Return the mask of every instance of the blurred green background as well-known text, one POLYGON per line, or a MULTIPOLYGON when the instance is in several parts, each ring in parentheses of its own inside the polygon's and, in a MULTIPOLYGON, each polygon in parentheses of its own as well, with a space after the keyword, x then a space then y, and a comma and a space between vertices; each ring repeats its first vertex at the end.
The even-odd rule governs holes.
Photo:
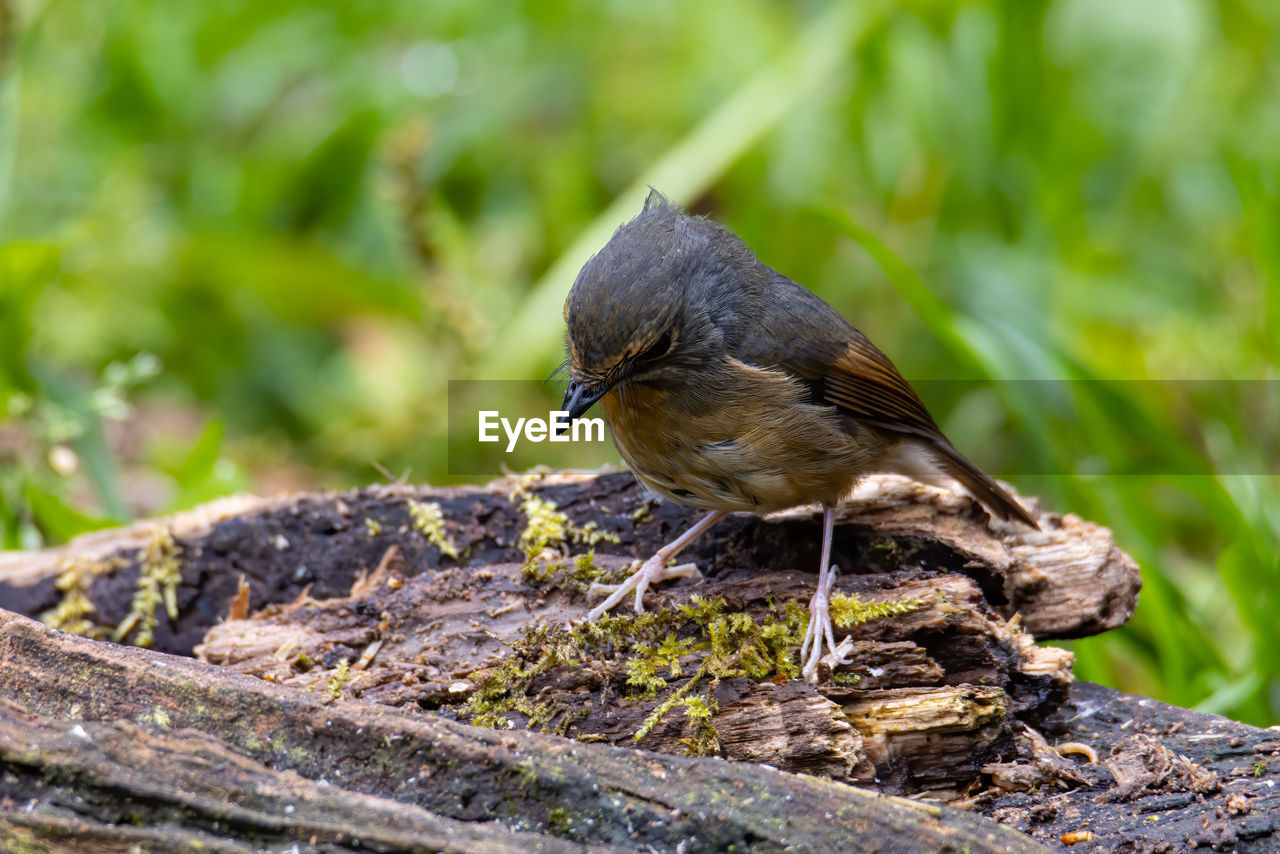
POLYGON ((1274 455, 1278 419, 1274 389, 1280 323, 1280 6, 1272 0, 1000 0, 965 2, 437 2, 68 2, 0 0, 0 534, 5 548, 33 547, 131 517, 182 508, 230 491, 354 486, 409 469, 414 482, 445 481, 445 385, 450 378, 542 379, 561 358, 560 304, 578 266, 641 202, 645 182, 737 229, 765 261, 816 290, 877 341, 921 390, 956 445, 1051 508, 1103 522, 1143 566, 1146 589, 1127 629, 1075 643, 1080 677, 1268 725, 1280 721, 1280 485, 1274 455), (1269 380, 1197 397, 1153 383, 1111 384, 1092 380, 1269 380))

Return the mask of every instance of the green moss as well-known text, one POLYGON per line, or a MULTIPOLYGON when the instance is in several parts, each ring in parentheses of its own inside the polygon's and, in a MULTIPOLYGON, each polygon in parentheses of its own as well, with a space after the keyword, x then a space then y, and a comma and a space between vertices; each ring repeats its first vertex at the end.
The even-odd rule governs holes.
POLYGON ((421 502, 409 499, 407 506, 414 530, 418 531, 440 550, 441 554, 457 559, 459 554, 456 544, 445 532, 443 512, 439 504, 434 502, 421 502))
POLYGON ((575 557, 573 568, 567 573, 569 581, 585 586, 597 581, 602 577, 603 571, 595 562, 595 551, 593 550, 575 557))
MULTIPOLYGON (((585 668, 588 681, 615 686, 621 702, 643 703, 661 698, 632 735, 637 741, 649 736, 672 713, 681 709, 689 727, 681 741, 689 754, 706 755, 719 753, 719 740, 712 721, 718 710, 713 695, 721 679, 744 677, 751 683, 800 677, 796 653, 807 626, 808 610, 802 603, 790 599, 758 620, 742 612, 728 612, 724 599, 709 600, 696 595, 676 607, 634 615, 606 615, 595 623, 533 627, 511 645, 511 653, 489 672, 475 674, 479 683, 459 711, 474 724, 511 729, 523 715, 527 728, 572 735, 573 723, 587 714, 581 703, 570 707, 558 693, 543 690, 555 670, 564 667, 585 668)), ((834 622, 845 627, 914 610, 919 602, 868 602, 842 593, 832 598, 834 622)), ((842 673, 844 685, 856 683, 858 676, 842 673)), ((583 739, 600 740, 600 735, 583 735, 583 739)), ((592 574, 585 565, 580 569, 584 576, 592 574)))
POLYGON ((524 570, 526 579, 534 583, 550 583, 564 567, 560 561, 546 559, 546 551, 553 548, 562 549, 567 557, 571 545, 585 545, 593 549, 600 542, 620 543, 620 539, 617 534, 599 529, 598 522, 592 521, 579 527, 552 502, 530 491, 528 487, 541 477, 541 473, 534 473, 520 479, 509 496, 511 501, 519 501, 520 509, 527 521, 518 543, 526 558, 524 570))
POLYGON ((526 493, 521 497, 520 508, 526 519, 526 526, 520 537, 520 545, 528 560, 532 560, 550 546, 564 543, 570 535, 572 524, 567 515, 559 511, 555 504, 533 493, 526 493))
MULTIPOLYGON (((711 657, 707 656, 702 659, 702 663, 692 677, 656 706, 632 736, 637 742, 648 736, 656 725, 663 720, 668 713, 678 707, 685 708, 687 717, 709 720, 717 709, 714 700, 704 694, 691 694, 692 689, 699 683, 707 671, 707 664, 711 657)), ((664 680, 662 686, 667 686, 664 680)))
POLYGON ((568 733, 573 721, 587 713, 581 708, 554 707, 540 699, 535 684, 538 678, 561 666, 589 667, 603 680, 619 683, 627 700, 639 702, 657 697, 692 668, 692 675, 660 702, 635 734, 638 739, 650 733, 671 711, 682 708, 695 727, 686 747, 694 753, 717 753, 719 745, 709 721, 717 710, 711 695, 720 679, 740 675, 756 681, 780 673, 793 677, 799 673, 792 655, 802 636, 806 611, 794 602, 760 624, 745 614, 725 614, 725 602, 697 597, 677 608, 626 616, 606 616, 597 622, 566 626, 541 626, 529 629, 499 666, 485 675, 460 712, 476 724, 506 728, 514 725, 513 712, 528 717, 527 727, 568 733))
POLYGON ((667 677, 659 676, 659 670, 667 670, 670 679, 678 679, 682 673, 679 659, 694 652, 695 638, 678 638, 670 632, 657 648, 647 641, 637 642, 631 651, 635 654, 626 661, 627 685, 640 689, 643 696, 651 697, 667 687, 667 677))
POLYGON ((831 598, 829 611, 833 624, 845 628, 850 628, 878 618, 905 614, 922 607, 920 600, 885 600, 870 602, 861 599, 857 596, 836 592, 831 598))
POLYGON ((575 557, 571 563, 558 560, 529 560, 522 566, 522 576, 527 584, 554 587, 576 592, 585 592, 593 583, 619 580, 631 571, 626 565, 611 572, 598 566, 595 561, 595 552, 592 550, 575 557))
POLYGON ((167 526, 157 524, 151 528, 151 535, 140 559, 140 572, 130 612, 115 629, 114 640, 121 641, 137 628, 133 643, 138 646, 147 647, 152 643, 154 629, 157 621, 156 612, 160 604, 164 604, 166 612, 171 620, 178 617, 176 590, 181 580, 181 567, 178 559, 179 549, 167 526))
POLYGON ((335 699, 340 699, 342 695, 342 691, 350 676, 350 661, 344 657, 336 666, 334 674, 327 687, 330 698, 335 699))
POLYGON ((713 693, 721 679, 743 677, 754 683, 778 676, 794 678, 800 674, 793 652, 802 639, 807 618, 807 610, 792 600, 761 621, 739 612, 725 614, 724 599, 708 600, 696 596, 675 609, 686 625, 697 627, 697 633, 678 640, 673 634, 657 647, 637 643, 628 662, 628 669, 643 691, 650 692, 658 688, 658 668, 667 668, 673 678, 679 675, 679 659, 690 652, 699 656, 698 668, 688 680, 658 704, 633 735, 636 740, 642 740, 675 709, 682 708, 692 724, 693 734, 680 740, 689 754, 706 755, 719 753, 718 735, 710 721, 718 710, 713 693))
POLYGON ((371 518, 365 518, 364 521, 367 532, 369 536, 377 536, 383 533, 383 528, 380 522, 371 518))
POLYGON ((137 717, 138 723, 151 723, 164 728, 170 727, 172 722, 167 710, 157 706, 150 710, 140 713, 137 717))
POLYGON ((505 729, 514 727, 510 714, 517 713, 526 717, 528 727, 552 732, 552 723, 558 712, 568 712, 530 698, 530 693, 535 679, 558 666, 572 666, 578 664, 575 648, 583 637, 582 627, 569 628, 543 625, 528 629, 523 639, 511 644, 512 652, 494 669, 472 677, 482 676, 480 683, 467 699, 461 711, 473 724, 505 729))
POLYGON ((632 512, 630 517, 633 524, 641 524, 650 520, 653 503, 652 498, 646 497, 638 507, 632 512))
POLYGON ((553 560, 534 560, 526 560, 521 569, 522 577, 526 584, 533 586, 557 586, 556 581, 563 573, 565 567, 562 562, 553 560))
POLYGON ((620 544, 620 537, 615 533, 599 529, 597 521, 590 521, 586 525, 571 530, 574 542, 592 547, 603 541, 615 544, 620 544))
POLYGON ((561 837, 567 837, 571 834, 572 828, 568 811, 561 807, 556 807, 549 810, 547 819, 548 829, 553 835, 561 837))
POLYGON ((65 561, 55 581, 55 586, 63 594, 56 607, 40 615, 41 621, 52 628, 83 636, 101 639, 109 635, 109 630, 89 618, 97 612, 89 596, 90 587, 94 578, 123 567, 124 561, 118 558, 96 561, 81 557, 71 557, 65 561))

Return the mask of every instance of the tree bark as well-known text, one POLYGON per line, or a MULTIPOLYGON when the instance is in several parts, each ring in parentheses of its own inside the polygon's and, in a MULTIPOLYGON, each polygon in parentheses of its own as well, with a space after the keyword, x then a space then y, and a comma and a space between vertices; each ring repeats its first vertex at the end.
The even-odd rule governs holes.
MULTIPOLYGON (((751 849, 954 850, 1023 850, 975 817, 871 797, 849 785, 951 801, 982 790, 988 810, 1011 809, 991 788, 1103 785, 1049 749, 1037 732, 1063 716, 1072 680, 1070 654, 1035 641, 1092 634, 1122 625, 1132 613, 1140 584, 1137 568, 1101 526, 1039 511, 1040 531, 991 520, 969 497, 890 476, 873 478, 838 512, 833 561, 844 571, 836 586, 857 620, 839 631, 848 663, 827 662, 816 686, 794 679, 794 651, 816 575, 821 519, 810 511, 724 519, 685 553, 706 576, 664 585, 645 599, 652 614, 637 619, 626 606, 591 628, 583 623, 589 579, 619 577, 693 522, 697 514, 646 499, 629 474, 508 479, 483 488, 420 489, 397 486, 272 500, 237 498, 38 553, 0 557, 0 605, 92 637, 120 639, 218 664, 214 666, 54 633, 13 616, 0 625, 0 683, 19 704, 0 707, 12 804, 25 792, 38 818, 0 820, 0 832, 34 844, 73 838, 97 851, 153 838, 120 816, 151 825, 167 814, 191 842, 254 846, 302 842, 335 850, 402 850, 412 838, 426 850, 484 850, 589 845, 692 850, 735 844, 751 849), (218 813, 219 791, 257 791, 257 800, 233 797, 235 829, 218 813), (82 733, 106 752, 71 750, 82 733), (740 761, 732 764, 683 757, 690 751, 740 761), (343 800, 347 791, 382 800, 343 800), (512 730, 473 729, 472 720, 512 730), (40 749, 23 752, 24 732, 40 749)), ((1141 789, 1149 750, 1115 771, 1141 789)))
MULTIPOLYGON (((250 610, 295 600, 305 588, 316 600, 346 595, 358 575, 376 568, 390 545, 398 545, 410 574, 450 567, 480 567, 524 561, 519 539, 528 526, 522 494, 536 495, 563 512, 579 530, 594 522, 598 531, 618 539, 595 542, 596 554, 646 558, 693 523, 698 512, 666 503, 650 502, 629 472, 596 476, 552 475, 527 483, 514 478, 484 487, 421 488, 394 486, 276 499, 234 496, 173 517, 80 537, 68 546, 34 553, 0 554, 0 605, 36 617, 64 603, 73 576, 80 576, 88 605, 87 622, 108 633, 127 618, 143 562, 159 531, 173 537, 182 577, 176 591, 177 617, 159 619, 150 648, 187 655, 227 610, 243 574, 251 586, 250 610), (437 504, 460 557, 454 558, 414 529, 410 502, 437 504)), ((846 573, 870 574, 912 567, 969 574, 996 613, 1007 619, 1021 613, 1024 628, 1038 639, 1086 636, 1123 625, 1131 614, 1141 585, 1137 567, 1114 543, 1108 530, 1070 515, 1039 513, 1041 532, 989 519, 979 505, 963 494, 935 489, 895 476, 870 477, 854 498, 839 509, 833 561, 846 573)), ((683 554, 710 577, 736 571, 748 575, 769 569, 816 573, 821 532, 818 514, 791 510, 766 519, 740 513, 723 520, 683 554)))
POLYGON ((0 797, 7 806, 0 818, 0 840, 6 847, 62 851, 191 850, 200 843, 215 851, 245 851, 299 844, 300 850, 465 852, 610 850, 719 851, 1042 851, 1041 845, 979 816, 908 800, 887 798, 812 777, 792 775, 755 765, 628 751, 524 731, 502 732, 294 690, 191 660, 58 633, 23 617, 0 612, 0 692, 13 700, 0 703, 0 797))

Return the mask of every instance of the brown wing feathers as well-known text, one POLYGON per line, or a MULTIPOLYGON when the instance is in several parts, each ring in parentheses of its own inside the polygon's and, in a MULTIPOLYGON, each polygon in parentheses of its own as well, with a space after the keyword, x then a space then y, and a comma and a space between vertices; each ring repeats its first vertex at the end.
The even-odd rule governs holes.
POLYGON ((926 439, 941 438, 942 434, 913 390, 888 359, 866 339, 854 340, 842 347, 833 342, 822 344, 807 342, 799 345, 800 351, 796 356, 782 361, 781 367, 797 376, 816 384, 817 395, 821 402, 837 405, 855 417, 869 424, 898 432, 912 433, 926 439))
POLYGON ((796 357, 784 361, 782 367, 813 384, 815 395, 821 402, 835 405, 862 422, 891 432, 908 434, 921 440, 933 455, 940 469, 961 483, 1001 519, 1016 519, 1032 527, 1039 527, 1034 519, 993 480, 954 448, 938 427, 914 391, 889 360, 863 336, 855 331, 855 337, 841 350, 830 344, 824 346, 807 343, 796 357))

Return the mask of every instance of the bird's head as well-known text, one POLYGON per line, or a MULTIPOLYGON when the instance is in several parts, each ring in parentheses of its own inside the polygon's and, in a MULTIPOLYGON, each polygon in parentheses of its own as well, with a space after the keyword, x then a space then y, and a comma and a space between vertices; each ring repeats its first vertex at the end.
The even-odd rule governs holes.
POLYGON ((609 242, 583 267, 569 293, 564 309, 571 380, 563 407, 575 419, 611 390, 629 383, 643 383, 657 388, 696 387, 700 370, 721 357, 739 322, 741 296, 751 289, 743 286, 751 267, 758 263, 744 243, 725 228, 702 218, 689 216, 655 190, 651 192, 640 214, 617 230, 609 242))

